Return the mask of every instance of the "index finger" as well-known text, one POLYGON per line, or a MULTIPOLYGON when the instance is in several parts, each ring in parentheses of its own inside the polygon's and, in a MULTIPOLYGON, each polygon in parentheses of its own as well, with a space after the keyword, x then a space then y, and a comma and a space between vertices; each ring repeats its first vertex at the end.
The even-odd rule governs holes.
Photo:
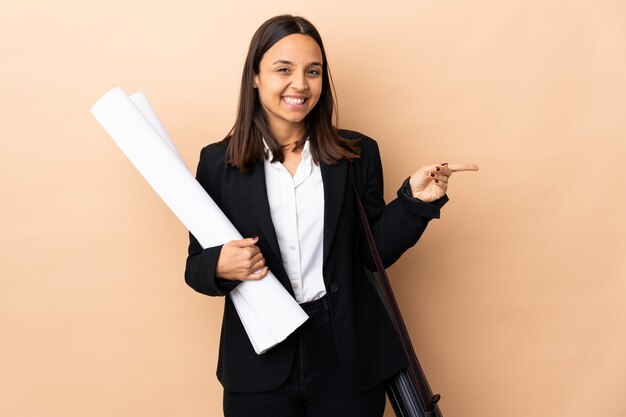
POLYGON ((447 166, 452 172, 469 171, 478 171, 479 169, 478 165, 474 164, 448 164, 447 166))

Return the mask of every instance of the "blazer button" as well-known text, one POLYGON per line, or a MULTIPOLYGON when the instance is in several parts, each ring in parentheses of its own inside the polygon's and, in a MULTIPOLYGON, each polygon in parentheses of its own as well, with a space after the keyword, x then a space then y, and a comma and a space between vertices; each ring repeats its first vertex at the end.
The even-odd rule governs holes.
POLYGON ((333 293, 337 293, 339 289, 339 287, 337 283, 336 282, 332 282, 329 287, 331 292, 333 293))

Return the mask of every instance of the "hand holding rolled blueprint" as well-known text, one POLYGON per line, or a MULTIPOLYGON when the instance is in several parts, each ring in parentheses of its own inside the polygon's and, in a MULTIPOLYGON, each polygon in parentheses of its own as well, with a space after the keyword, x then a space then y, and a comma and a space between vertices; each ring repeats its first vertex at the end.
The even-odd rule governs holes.
MULTIPOLYGON (((94 116, 157 193, 204 248, 216 246, 232 240, 243 239, 240 234, 186 167, 146 97, 139 93, 129 97, 121 88, 117 87, 108 92, 96 102, 90 111, 94 116)), ((269 271, 264 279, 242 282, 229 294, 256 353, 261 354, 282 341, 309 318, 273 274, 269 271)))

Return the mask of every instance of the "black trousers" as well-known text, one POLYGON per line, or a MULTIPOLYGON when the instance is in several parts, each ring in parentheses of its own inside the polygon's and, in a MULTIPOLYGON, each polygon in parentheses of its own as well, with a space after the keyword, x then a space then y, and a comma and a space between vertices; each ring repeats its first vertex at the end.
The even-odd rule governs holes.
POLYGON ((290 375, 284 384, 274 390, 261 393, 237 393, 224 390, 224 417, 261 417, 265 416, 280 417, 383 417, 385 405, 385 392, 383 383, 371 391, 366 392, 355 390, 346 376, 339 359, 331 326, 327 301, 325 297, 317 301, 300 304, 310 318, 292 335, 300 340, 290 375))

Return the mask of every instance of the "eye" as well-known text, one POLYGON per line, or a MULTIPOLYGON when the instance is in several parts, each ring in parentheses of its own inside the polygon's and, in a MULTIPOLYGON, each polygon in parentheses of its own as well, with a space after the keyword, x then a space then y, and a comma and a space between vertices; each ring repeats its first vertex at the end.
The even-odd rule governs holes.
POLYGON ((312 75, 317 76, 321 74, 319 70, 315 69, 310 69, 308 72, 308 74, 312 75))
POLYGON ((285 73, 289 72, 289 68, 283 67, 281 68, 279 68, 275 71, 279 72, 281 72, 285 73))

